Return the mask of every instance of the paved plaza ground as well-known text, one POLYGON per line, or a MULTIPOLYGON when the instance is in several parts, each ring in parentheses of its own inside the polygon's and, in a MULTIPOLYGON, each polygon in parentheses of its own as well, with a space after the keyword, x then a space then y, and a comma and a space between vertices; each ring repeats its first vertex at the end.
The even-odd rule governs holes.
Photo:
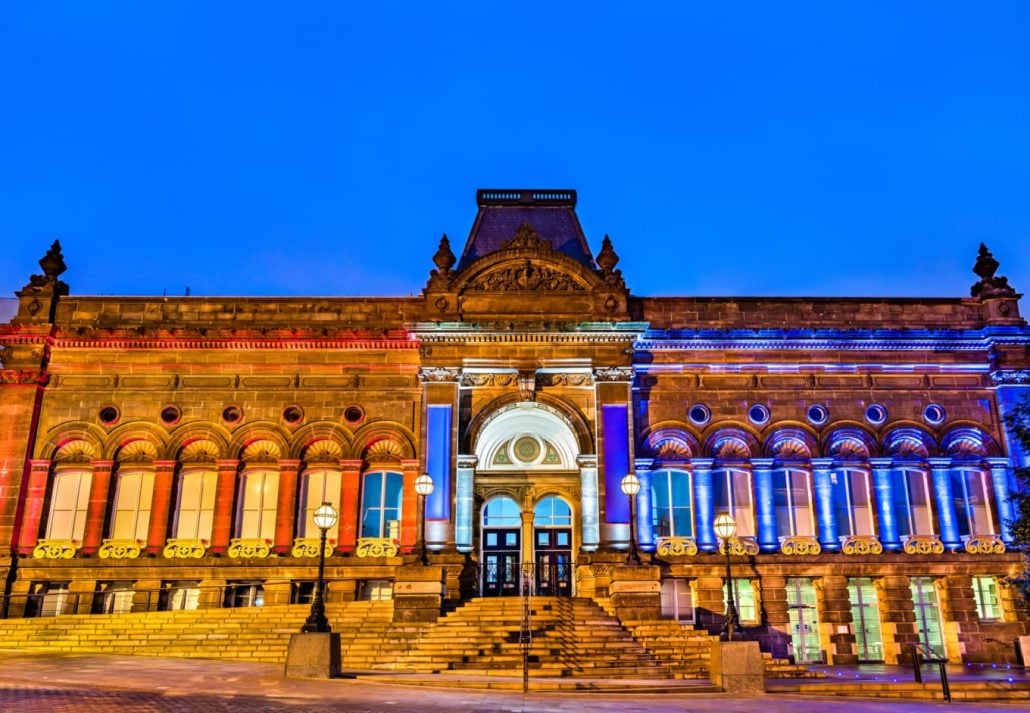
POLYGON ((0 711, 62 712, 85 713, 117 711, 154 713, 199 711, 203 713, 326 712, 371 713, 413 711, 421 713, 452 711, 492 713, 555 712, 581 713, 615 711, 622 713, 708 712, 731 713, 789 713, 817 709, 821 712, 940 711, 959 707, 964 712, 1026 710, 1027 702, 997 703, 931 703, 773 694, 749 698, 736 698, 721 694, 701 693, 527 693, 484 690, 415 687, 350 679, 307 681, 283 679, 280 666, 231 662, 92 655, 69 655, 0 651, 0 711))

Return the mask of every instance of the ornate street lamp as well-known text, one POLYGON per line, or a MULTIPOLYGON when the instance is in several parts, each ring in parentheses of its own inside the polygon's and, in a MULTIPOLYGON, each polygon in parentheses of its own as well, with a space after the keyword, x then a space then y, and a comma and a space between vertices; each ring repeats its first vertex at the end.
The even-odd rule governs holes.
POLYGON ((730 560, 731 540, 735 535, 737 528, 734 518, 728 513, 722 512, 715 517, 713 524, 714 532, 722 541, 726 556, 726 574, 725 579, 727 591, 727 613, 723 632, 728 642, 733 640, 735 628, 739 627, 738 616, 735 602, 733 585, 731 577, 731 567, 730 560))
POLYGON ((420 512, 421 514, 421 526, 419 532, 419 551, 421 564, 424 566, 428 565, 428 556, 426 544, 426 511, 427 497, 434 492, 435 486, 433 479, 429 474, 423 473, 416 478, 414 486, 416 493, 420 496, 421 502, 420 512))
POLYGON ((331 627, 325 615, 324 596, 324 572, 327 531, 337 523, 338 517, 338 512, 330 502, 323 502, 316 510, 313 515, 314 524, 320 529, 319 564, 317 582, 309 616, 300 631, 307 633, 331 633, 331 627))
POLYGON ((629 472, 621 481, 621 490, 629 498, 630 518, 630 550, 627 560, 627 564, 641 565, 642 564, 637 547, 635 529, 636 524, 634 515, 635 509, 634 505, 636 496, 639 492, 641 486, 638 478, 633 472, 629 472))

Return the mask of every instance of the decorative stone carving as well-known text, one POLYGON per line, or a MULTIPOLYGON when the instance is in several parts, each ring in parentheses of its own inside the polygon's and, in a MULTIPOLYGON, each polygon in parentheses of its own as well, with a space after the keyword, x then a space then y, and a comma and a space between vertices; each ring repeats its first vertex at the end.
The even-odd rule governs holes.
POLYGON ((816 538, 811 536, 791 536, 783 539, 780 549, 783 554, 788 555, 808 555, 812 556, 820 554, 822 549, 820 544, 816 538))
POLYGON ((694 556, 698 554, 698 547, 694 539, 685 537, 662 537, 658 539, 656 553, 660 556, 694 556))
POLYGON ((609 576, 611 573, 611 565, 595 564, 589 565, 591 573, 595 576, 609 576))
POLYGON ((995 535, 974 535, 967 540, 965 544, 965 551, 971 554, 1004 554, 1007 548, 1001 538, 995 535))
MULTIPOLYGON (((296 538, 291 551, 292 557, 303 558, 317 558, 319 555, 319 549, 320 537, 306 537, 304 538, 296 538)), ((325 557, 331 557, 335 546, 335 540, 331 539, 327 539, 324 551, 325 557)))
POLYGON ((574 372, 570 373, 544 373, 538 374, 538 384, 542 386, 569 386, 574 387, 589 386, 593 385, 593 378, 592 374, 580 372, 574 372))
POLYGON ((594 369, 594 377, 597 382, 628 382, 632 381, 634 374, 633 366, 620 366, 618 367, 599 367, 594 369))
POLYGON ((104 559, 134 559, 140 556, 146 543, 142 540, 130 539, 104 539, 98 551, 99 558, 104 559))
POLYGON ((971 295, 975 297, 988 298, 992 297, 1013 296, 1017 295, 1015 289, 1008 284, 1008 278, 1001 276, 994 276, 1000 264, 993 256, 984 243, 980 243, 978 258, 973 269, 974 273, 981 278, 979 282, 974 284, 971 289, 971 295))
POLYGON ((390 538, 359 538, 356 550, 356 556, 363 558, 386 557, 396 557, 399 551, 398 543, 394 540, 390 538))
POLYGON ((232 538, 227 553, 230 558, 266 558, 270 556, 272 541, 268 539, 258 538, 232 538))
POLYGON ((990 376, 991 380, 994 385, 1026 385, 1030 384, 1030 370, 1025 369, 1021 370, 991 371, 990 376))
POLYGON ((548 242, 544 241, 529 223, 525 222, 520 225, 515 234, 512 238, 501 245, 501 249, 530 249, 550 251, 554 249, 548 242))
POLYGON ((38 541, 36 546, 33 551, 33 557, 37 559, 72 559, 81 545, 80 541, 67 539, 43 539, 38 541))
POLYGON ((197 559, 202 558, 206 554, 209 543, 208 540, 202 539, 178 538, 172 538, 167 541, 163 551, 163 557, 170 559, 178 558, 189 559, 197 559))
POLYGON ((906 554, 917 554, 921 555, 932 554, 943 554, 945 550, 943 543, 936 535, 912 535, 905 540, 903 549, 906 554))
MULTIPOLYGON (((759 554, 760 548, 756 541, 750 537, 734 537, 729 540, 730 554, 740 556, 753 556, 759 554)), ((726 554, 726 540, 720 540, 719 549, 720 554, 726 554)))
MULTIPOLYGON (((31 275, 29 284, 22 291, 38 293, 52 287, 55 294, 63 296, 69 294, 69 286, 58 278, 67 268, 62 255, 60 242, 55 240, 43 258, 39 259, 39 264, 43 271, 43 275, 31 275)), ((38 305, 35 312, 40 311, 38 305)))
POLYGON ((878 555, 883 553, 883 547, 881 542, 875 536, 867 536, 855 535, 844 538, 841 550, 843 554, 850 555, 878 555))
POLYGON ((0 371, 0 384, 9 385, 47 385, 50 380, 50 374, 45 371, 4 369, 0 371))
POLYGON ((439 367, 420 367, 418 374, 419 378, 422 383, 454 383, 458 382, 461 376, 461 368, 439 367))
POLYGON ((544 265, 536 265, 529 259, 514 264, 508 263, 478 276, 467 284, 465 288, 466 292, 581 292, 587 289, 571 276, 557 269, 544 265))
POLYGON ((526 370, 518 372, 518 385, 521 401, 534 401, 536 389, 536 371, 526 370))

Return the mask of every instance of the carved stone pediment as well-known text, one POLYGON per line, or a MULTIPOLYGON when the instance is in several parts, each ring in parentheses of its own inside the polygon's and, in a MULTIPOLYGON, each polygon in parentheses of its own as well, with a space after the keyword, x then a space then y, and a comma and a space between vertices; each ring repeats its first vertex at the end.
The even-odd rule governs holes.
POLYGON ((507 263, 478 275, 465 285, 465 292, 584 292, 588 289, 572 276, 553 267, 536 263, 528 258, 514 263, 507 263))

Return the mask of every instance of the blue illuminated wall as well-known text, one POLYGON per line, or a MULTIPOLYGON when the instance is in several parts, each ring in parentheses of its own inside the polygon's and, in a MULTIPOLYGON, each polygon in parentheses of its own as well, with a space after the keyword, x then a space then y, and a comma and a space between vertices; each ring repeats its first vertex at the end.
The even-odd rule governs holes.
POLYGON ((627 497, 621 492, 621 480, 629 472, 628 407, 622 403, 618 405, 603 405, 602 417, 604 444, 605 496, 606 520, 610 523, 629 523, 629 506, 627 497))
POLYGON ((451 438, 452 424, 452 405, 429 405, 427 415, 427 431, 426 468, 435 485, 433 493, 428 496, 426 503, 426 518, 436 520, 450 520, 450 468, 452 448, 451 438))

